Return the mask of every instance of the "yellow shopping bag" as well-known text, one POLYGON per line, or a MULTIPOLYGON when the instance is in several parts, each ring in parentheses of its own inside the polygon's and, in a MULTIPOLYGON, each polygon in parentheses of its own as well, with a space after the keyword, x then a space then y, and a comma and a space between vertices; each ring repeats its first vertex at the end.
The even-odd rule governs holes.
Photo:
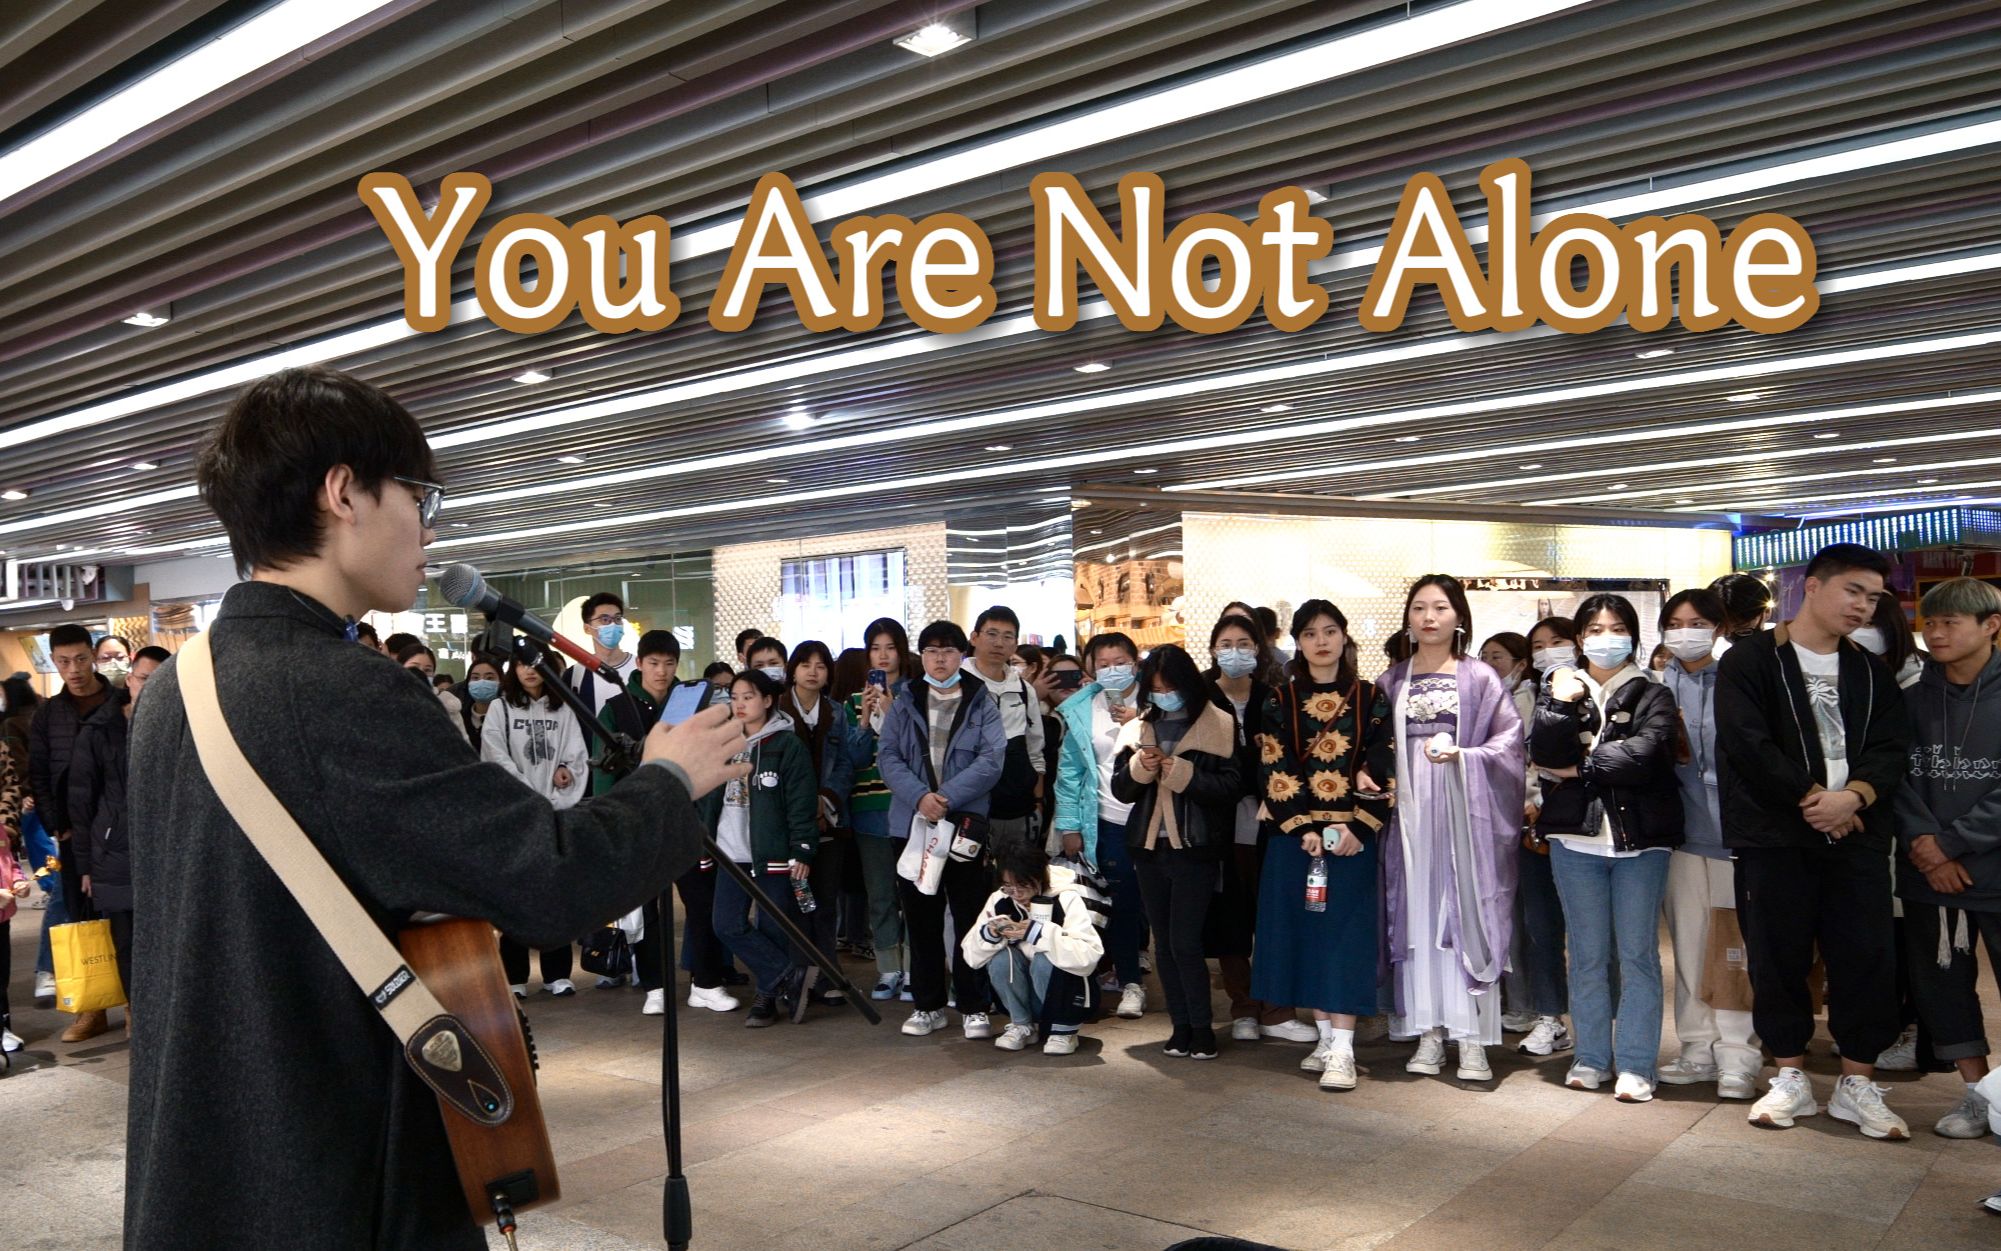
POLYGON ((109 921, 101 919, 53 926, 49 930, 55 972, 58 1010, 76 1014, 107 1009, 125 1004, 127 1000, 119 975, 109 921))

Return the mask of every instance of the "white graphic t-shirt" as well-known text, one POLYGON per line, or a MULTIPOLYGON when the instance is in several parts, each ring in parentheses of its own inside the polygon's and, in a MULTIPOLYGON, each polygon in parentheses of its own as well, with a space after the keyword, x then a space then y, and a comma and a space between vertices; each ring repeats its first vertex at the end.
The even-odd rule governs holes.
POLYGON ((1839 790, 1845 787, 1848 777, 1846 741, 1839 692, 1840 651, 1825 656, 1792 643, 1801 667, 1826 765, 1826 785, 1829 790, 1839 790))

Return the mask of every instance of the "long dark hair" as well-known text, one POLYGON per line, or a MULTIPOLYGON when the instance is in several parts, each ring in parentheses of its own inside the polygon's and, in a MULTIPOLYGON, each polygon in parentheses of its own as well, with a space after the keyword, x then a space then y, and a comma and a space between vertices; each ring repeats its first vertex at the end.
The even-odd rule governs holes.
MULTIPOLYGON (((1185 711, 1192 724, 1207 707, 1217 707, 1234 720, 1234 712, 1214 686, 1202 675, 1185 649, 1175 644, 1164 644, 1154 649, 1142 664, 1139 677, 1140 690, 1151 693, 1156 675, 1182 697, 1185 711)), ((1161 710, 1149 700, 1142 717, 1149 720, 1158 719, 1161 710)))
POLYGON ((1726 615, 1724 623, 1726 636, 1737 637, 1756 631, 1758 618, 1772 611, 1774 606, 1770 589, 1762 580, 1749 573, 1731 573, 1714 580, 1707 589, 1716 594, 1722 602, 1726 615))
POLYGON ((902 624, 893 618, 883 617, 870 622, 864 631, 863 660, 864 684, 867 670, 867 650, 877 637, 886 634, 891 638, 901 658, 898 679, 909 680, 920 677, 922 672, 921 661, 911 646, 908 632, 902 624))
POLYGON ((1295 643, 1295 654, 1286 667, 1289 675, 1302 681, 1311 681, 1310 669, 1297 645, 1301 634, 1317 619, 1324 616, 1332 619, 1347 639, 1337 666, 1335 686, 1351 686, 1359 674, 1357 646, 1344 613, 1332 602, 1323 598, 1313 598, 1301 603, 1292 616, 1290 635, 1295 643))
POLYGON ((1573 631, 1580 640, 1597 617, 1610 611, 1625 627, 1634 647, 1633 663, 1645 664, 1638 655, 1640 641, 1639 622, 1636 607, 1625 596, 1614 593, 1600 593, 1589 596, 1581 603, 1572 620, 1573 631))
POLYGON ((1465 657, 1473 628, 1472 616, 1465 590, 1459 579, 1449 574, 1427 574, 1416 580, 1409 589, 1396 635, 1392 653, 1399 661, 1409 659, 1416 651, 1414 640, 1410 637, 1409 612, 1416 595, 1428 587, 1435 587, 1443 592, 1458 618, 1457 629, 1450 644, 1450 654, 1456 659, 1465 657))
POLYGON ((1255 682, 1278 666, 1277 656, 1264 632, 1251 617, 1233 613, 1221 617, 1212 628, 1208 642, 1212 664, 1202 675, 1212 682, 1223 676, 1214 659, 1218 639, 1223 631, 1233 627, 1241 630, 1252 639, 1257 650, 1257 666, 1250 675, 1255 682))
MULTIPOLYGON (((529 708, 533 703, 518 674, 524 666, 520 660, 510 660, 504 670, 501 680, 501 698, 510 705, 521 708, 529 708)), ((564 706, 561 698, 544 678, 544 690, 543 699, 552 711, 564 706)))

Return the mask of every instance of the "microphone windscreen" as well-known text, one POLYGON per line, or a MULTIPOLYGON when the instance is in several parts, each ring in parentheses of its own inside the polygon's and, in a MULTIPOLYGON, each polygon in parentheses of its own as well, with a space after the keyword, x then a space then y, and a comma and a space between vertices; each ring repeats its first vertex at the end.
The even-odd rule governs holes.
POLYGON ((458 563, 445 568, 438 580, 440 593, 447 602, 462 608, 476 608, 485 595, 486 591, 484 579, 474 567, 465 563, 458 563))

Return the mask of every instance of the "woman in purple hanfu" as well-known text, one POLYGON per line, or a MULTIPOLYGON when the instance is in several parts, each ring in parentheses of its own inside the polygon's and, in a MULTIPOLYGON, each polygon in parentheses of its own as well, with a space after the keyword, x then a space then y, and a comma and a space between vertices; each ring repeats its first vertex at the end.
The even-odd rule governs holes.
POLYGON ((1492 669, 1467 655, 1473 623, 1462 584, 1451 575, 1429 575, 1415 582, 1406 600, 1404 658, 1381 679, 1392 710, 1398 777, 1394 820, 1382 848, 1388 951, 1395 991, 1394 1035, 1419 1037, 1419 1047, 1406 1067, 1411 1073, 1440 1074, 1448 1038, 1458 1044, 1457 1078, 1464 1081, 1492 1080, 1484 1048, 1502 1043, 1500 987, 1511 941, 1517 843, 1525 793, 1526 762, 1523 726, 1513 700, 1492 669))

